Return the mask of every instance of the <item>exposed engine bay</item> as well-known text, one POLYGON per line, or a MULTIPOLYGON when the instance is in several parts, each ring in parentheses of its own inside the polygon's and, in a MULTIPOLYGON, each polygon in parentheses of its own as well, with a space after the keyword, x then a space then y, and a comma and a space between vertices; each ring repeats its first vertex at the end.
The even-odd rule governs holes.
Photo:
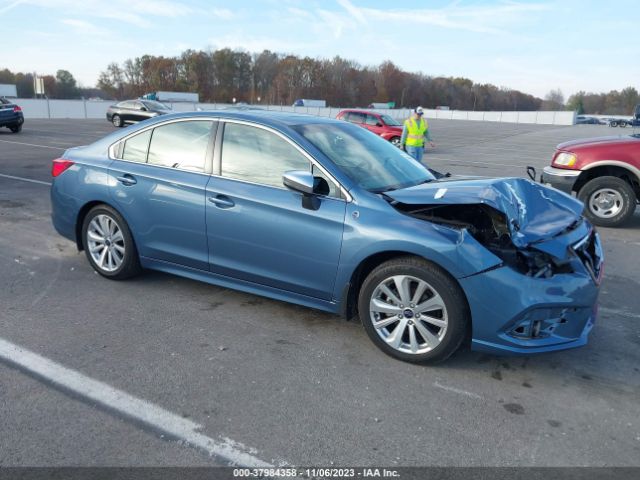
POLYGON ((512 241, 511 234, 507 221, 507 216, 498 210, 486 204, 463 204, 423 205, 405 204, 397 202, 392 202, 393 206, 399 211, 416 218, 460 230, 465 229, 480 243, 495 255, 502 260, 504 264, 513 268, 525 275, 540 278, 548 278, 557 273, 570 273, 572 269, 568 261, 564 262, 534 248, 517 248, 512 241))

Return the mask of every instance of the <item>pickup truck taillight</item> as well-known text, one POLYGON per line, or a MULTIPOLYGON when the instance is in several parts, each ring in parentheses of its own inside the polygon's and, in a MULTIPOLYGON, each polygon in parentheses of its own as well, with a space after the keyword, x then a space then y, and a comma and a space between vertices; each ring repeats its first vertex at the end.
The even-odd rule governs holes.
POLYGON ((53 177, 57 177, 74 164, 74 162, 63 158, 59 158, 52 161, 52 168, 51 172, 53 177))

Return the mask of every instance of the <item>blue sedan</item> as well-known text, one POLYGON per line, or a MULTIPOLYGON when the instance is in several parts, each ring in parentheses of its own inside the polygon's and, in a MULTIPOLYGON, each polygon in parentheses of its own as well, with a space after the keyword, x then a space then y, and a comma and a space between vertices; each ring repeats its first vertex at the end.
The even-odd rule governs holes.
POLYGON ((229 110, 165 115, 112 134, 88 146, 72 148, 53 162, 52 219, 56 230, 84 250, 91 266, 105 278, 120 280, 139 274, 145 267, 360 319, 371 340, 386 353, 408 362, 437 362, 448 358, 470 336, 472 348, 493 353, 522 354, 547 352, 584 345, 595 321, 603 256, 598 235, 582 214, 583 204, 567 195, 521 178, 435 178, 426 168, 378 136, 346 122, 286 113, 229 110))

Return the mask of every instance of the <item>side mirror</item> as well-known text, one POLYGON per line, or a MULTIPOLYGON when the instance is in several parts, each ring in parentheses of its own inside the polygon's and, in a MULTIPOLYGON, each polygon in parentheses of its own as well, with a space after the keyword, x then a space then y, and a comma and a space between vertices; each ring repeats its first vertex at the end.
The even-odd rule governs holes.
POLYGON ((314 178, 311 172, 299 170, 285 171, 282 178, 284 186, 290 189, 306 195, 312 195, 314 192, 314 178))
POLYGON ((328 194, 329 188, 327 181, 320 177, 314 177, 309 171, 296 170, 285 172, 282 177, 284 186, 303 195, 302 200, 302 206, 307 209, 312 210, 318 210, 320 206, 320 200, 316 195, 324 195, 328 194))
POLYGON ((383 127, 383 124, 381 122, 377 122, 376 125, 378 127, 383 127))

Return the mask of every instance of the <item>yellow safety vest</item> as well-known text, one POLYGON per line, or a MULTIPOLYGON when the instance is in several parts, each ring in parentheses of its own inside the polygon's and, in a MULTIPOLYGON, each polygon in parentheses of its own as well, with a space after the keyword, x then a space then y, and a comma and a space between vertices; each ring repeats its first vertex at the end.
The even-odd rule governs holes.
POLYGON ((416 120, 412 117, 404 121, 408 132, 406 141, 406 145, 414 147, 420 147, 424 145, 424 139, 425 133, 428 128, 428 124, 424 118, 420 119, 419 123, 415 121, 416 120))

